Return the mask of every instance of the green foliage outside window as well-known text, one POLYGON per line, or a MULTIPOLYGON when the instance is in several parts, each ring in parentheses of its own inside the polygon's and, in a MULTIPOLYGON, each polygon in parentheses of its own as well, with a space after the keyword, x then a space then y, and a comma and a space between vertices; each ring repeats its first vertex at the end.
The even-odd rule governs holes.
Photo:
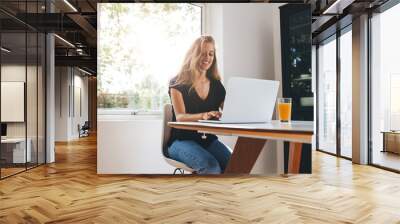
POLYGON ((143 111, 153 110, 159 111, 165 103, 169 103, 168 88, 168 80, 176 75, 182 63, 184 54, 191 44, 201 33, 201 8, 191 4, 169 4, 137 3, 133 4, 125 3, 100 3, 99 8, 99 46, 98 71, 98 108, 125 108, 143 111))

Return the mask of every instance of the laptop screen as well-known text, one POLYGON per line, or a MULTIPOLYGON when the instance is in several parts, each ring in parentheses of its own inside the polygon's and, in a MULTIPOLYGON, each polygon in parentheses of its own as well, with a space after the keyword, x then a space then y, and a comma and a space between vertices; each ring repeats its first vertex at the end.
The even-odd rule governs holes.
POLYGON ((3 123, 1 123, 1 136, 7 136, 7 124, 3 123))

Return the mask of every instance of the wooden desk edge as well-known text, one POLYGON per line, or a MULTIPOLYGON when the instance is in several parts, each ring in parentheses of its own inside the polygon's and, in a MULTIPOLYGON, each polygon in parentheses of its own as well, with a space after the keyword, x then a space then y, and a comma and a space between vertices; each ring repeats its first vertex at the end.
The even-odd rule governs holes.
POLYGON ((172 128, 188 130, 194 130, 200 132, 217 134, 226 135, 236 135, 246 137, 274 139, 287 141, 298 142, 302 143, 311 144, 312 140, 312 133, 305 131, 300 131, 268 130, 264 130, 244 129, 236 128, 238 129, 229 128, 211 127, 191 125, 167 124, 172 128))

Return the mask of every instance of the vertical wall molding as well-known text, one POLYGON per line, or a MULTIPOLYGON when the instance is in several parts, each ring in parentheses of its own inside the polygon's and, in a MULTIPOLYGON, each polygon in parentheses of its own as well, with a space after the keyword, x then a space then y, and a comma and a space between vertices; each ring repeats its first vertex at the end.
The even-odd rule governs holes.
POLYGON ((46 65, 47 69, 46 80, 46 135, 46 163, 51 163, 55 161, 55 147, 54 143, 55 129, 55 70, 54 66, 55 62, 54 45, 54 34, 46 34, 46 61, 47 61, 46 65))
POLYGON ((368 164, 368 15, 361 15, 361 16, 353 20, 352 49, 353 50, 352 61, 353 65, 352 70, 353 75, 352 84, 352 93, 353 97, 352 108, 353 108, 352 115, 352 159, 354 163, 363 164, 368 164))

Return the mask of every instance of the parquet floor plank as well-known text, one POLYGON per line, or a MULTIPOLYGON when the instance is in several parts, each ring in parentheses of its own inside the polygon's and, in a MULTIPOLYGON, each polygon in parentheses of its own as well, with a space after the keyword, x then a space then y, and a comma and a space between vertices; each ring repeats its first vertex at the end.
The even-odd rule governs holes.
POLYGON ((349 161, 337 158, 318 152, 313 152, 313 175, 265 176, 200 176, 196 175, 176 176, 116 175, 96 175, 96 137, 92 136, 81 140, 67 143, 56 144, 56 163, 42 166, 0 181, 0 223, 127 223, 266 223, 400 223, 400 175, 372 167, 353 164, 349 161))

